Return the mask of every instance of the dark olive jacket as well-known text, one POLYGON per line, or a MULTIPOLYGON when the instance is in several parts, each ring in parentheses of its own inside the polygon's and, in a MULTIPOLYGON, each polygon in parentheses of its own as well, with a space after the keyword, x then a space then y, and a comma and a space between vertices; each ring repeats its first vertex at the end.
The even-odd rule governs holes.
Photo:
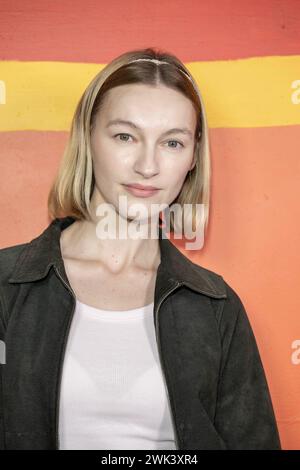
MULTIPOLYGON (((244 307, 238 295, 218 274, 194 263, 181 253, 169 239, 164 237, 160 227, 159 236, 161 259, 156 278, 153 318, 160 360, 170 405, 176 448, 182 450, 225 449, 280 449, 281 445, 268 386, 255 338, 244 307)), ((76 220, 72 217, 56 218, 40 235, 29 242, 1 249, 0 254, 0 339, 2 354, 0 398, 0 449, 59 450, 58 428, 60 387, 65 349, 74 312, 76 299, 66 274, 59 244, 61 231, 76 220)))

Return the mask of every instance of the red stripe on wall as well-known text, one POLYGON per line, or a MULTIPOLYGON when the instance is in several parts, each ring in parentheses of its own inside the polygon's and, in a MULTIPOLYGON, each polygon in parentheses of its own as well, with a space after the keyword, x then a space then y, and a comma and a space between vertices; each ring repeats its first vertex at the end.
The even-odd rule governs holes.
POLYGON ((43 60, 106 63, 121 53, 136 48, 153 46, 165 49, 176 54, 185 62, 194 61, 232 59, 254 56, 279 55, 296 55, 300 53, 300 17, 298 0, 253 0, 245 2, 234 0, 209 1, 181 0, 153 0, 149 2, 112 0, 108 2, 93 0, 36 1, 10 0, 2 0, 0 4, 0 60, 43 60))

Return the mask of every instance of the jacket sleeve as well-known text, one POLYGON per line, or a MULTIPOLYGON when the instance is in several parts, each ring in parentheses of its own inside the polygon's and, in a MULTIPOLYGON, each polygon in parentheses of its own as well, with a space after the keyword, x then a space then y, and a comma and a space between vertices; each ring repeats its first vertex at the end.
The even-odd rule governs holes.
POLYGON ((223 355, 219 378, 218 391, 215 419, 215 426, 229 449, 258 449, 281 450, 281 445, 270 394, 264 370, 255 338, 245 309, 237 294, 231 289, 235 300, 224 306, 221 322, 223 355), (231 314, 234 308, 236 314, 231 314))

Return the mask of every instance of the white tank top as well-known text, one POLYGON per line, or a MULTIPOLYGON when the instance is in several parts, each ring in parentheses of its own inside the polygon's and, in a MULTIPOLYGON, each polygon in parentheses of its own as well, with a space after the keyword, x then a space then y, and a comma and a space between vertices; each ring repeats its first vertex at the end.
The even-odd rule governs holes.
POLYGON ((74 314, 67 342, 63 367, 60 394, 59 427, 60 450, 141 449, 176 449, 168 400, 158 354, 153 318, 153 303, 143 307, 124 311, 101 310, 87 305, 77 300, 74 314))

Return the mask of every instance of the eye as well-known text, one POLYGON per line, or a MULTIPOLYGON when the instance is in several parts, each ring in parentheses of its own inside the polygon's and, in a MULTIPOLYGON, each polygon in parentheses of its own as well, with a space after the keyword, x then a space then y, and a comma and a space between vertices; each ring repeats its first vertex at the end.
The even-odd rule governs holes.
MULTIPOLYGON (((114 138, 118 137, 119 136, 126 136, 127 138, 129 137, 133 137, 129 134, 125 133, 120 133, 115 135, 114 134, 114 138)), ((170 142, 178 144, 183 148, 184 146, 182 143, 176 140, 170 140, 169 142, 168 140, 168 144, 170 142)), ((128 139, 117 139, 122 141, 124 142, 128 142, 128 139)), ((172 145, 174 146, 170 148, 178 149, 178 145, 176 146, 172 145)))
MULTIPOLYGON (((118 137, 119 136, 123 136, 132 137, 128 134, 124 133, 120 133, 115 135, 114 134, 114 138, 118 137)), ((129 140, 120 139, 122 140, 120 141, 126 142, 129 140)), ((119 138, 118 140, 120 140, 119 138)))
MULTIPOLYGON (((170 140, 169 142, 168 140, 168 144, 170 142, 174 142, 178 144, 180 144, 180 145, 183 149, 184 145, 182 143, 176 140, 170 140)), ((173 146, 173 148, 177 149, 179 147, 177 146, 178 147, 173 146)))

